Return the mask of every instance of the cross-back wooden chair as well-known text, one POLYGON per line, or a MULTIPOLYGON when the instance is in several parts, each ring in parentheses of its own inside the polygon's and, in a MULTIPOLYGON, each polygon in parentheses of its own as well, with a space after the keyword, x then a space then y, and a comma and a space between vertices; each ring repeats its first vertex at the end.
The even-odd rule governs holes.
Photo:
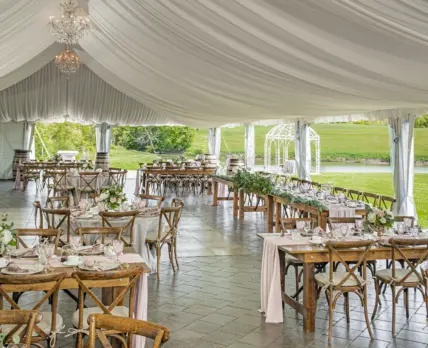
MULTIPOLYGON (((134 310, 134 301, 135 287, 142 273, 141 267, 134 267, 124 270, 115 270, 104 272, 74 272, 72 276, 78 284, 79 290, 79 295, 78 310, 72 315, 73 326, 78 329, 77 338, 77 348, 83 348, 83 331, 87 332, 89 326, 88 319, 91 314, 106 314, 132 318, 134 310), (127 284, 115 298, 113 302, 109 305, 104 305, 102 301, 97 296, 87 284, 88 281, 117 280, 119 279, 129 280, 127 284), (85 307, 85 297, 89 297, 96 306, 94 307, 85 307), (123 306, 126 294, 129 294, 128 301, 128 307, 123 306)), ((119 335, 120 331, 114 329, 104 331, 105 336, 119 335)))
POLYGON ((96 342, 97 338, 105 348, 111 347, 104 332, 106 330, 117 330, 128 339, 121 336, 115 336, 120 339, 125 348, 132 348, 132 336, 135 335, 146 337, 151 339, 154 341, 152 347, 154 348, 158 348, 168 341, 170 336, 170 330, 167 328, 160 325, 144 321, 104 314, 94 314, 89 317, 89 339, 88 348, 96 348, 96 342))
POLYGON ((32 237, 42 239, 42 240, 47 239, 51 242, 55 244, 55 248, 57 249, 59 244, 61 231, 60 229, 49 228, 47 229, 17 229, 16 234, 16 241, 17 239, 16 247, 17 249, 21 248, 29 248, 23 239, 23 237, 31 238, 32 237))
POLYGON ((413 216, 394 216, 394 222, 404 222, 405 219, 410 219, 412 222, 411 227, 414 227, 415 221, 415 217, 413 216))
POLYGON ((362 195, 362 192, 357 190, 356 190, 351 189, 347 190, 347 195, 346 195, 348 199, 355 200, 360 200, 362 195))
POLYGON ((396 199, 392 197, 384 196, 379 196, 379 200, 378 207, 381 209, 386 209, 392 211, 393 207, 396 202, 396 199))
POLYGON ((340 296, 343 295, 345 299, 345 310, 347 323, 350 323, 349 298, 349 292, 355 293, 360 299, 364 312, 367 329, 371 338, 374 339, 370 325, 367 308, 367 273, 366 268, 367 258, 374 241, 370 240, 365 240, 361 241, 330 241, 325 244, 329 252, 329 259, 330 267, 328 273, 319 273, 315 275, 315 280, 318 286, 318 292, 325 291, 329 301, 329 331, 328 340, 331 341, 332 335, 333 311, 340 296), (352 267, 344 258, 344 250, 354 249, 357 256, 357 261, 352 267), (334 262, 339 262, 345 268, 346 272, 334 272, 333 267, 334 262), (361 265, 363 269, 362 277, 356 273, 361 265))
POLYGON ((75 191, 76 191, 75 187, 68 184, 67 179, 67 172, 66 168, 62 169, 57 168, 54 170, 49 170, 48 174, 52 176, 53 180, 53 185, 51 189, 51 190, 48 190, 48 196, 50 195, 50 191, 52 190, 53 190, 53 195, 55 196, 59 193, 60 195, 64 195, 71 194, 75 197, 75 191))
POLYGON ((98 188, 98 178, 100 173, 98 172, 91 171, 88 171, 84 172, 79 172, 79 190, 80 196, 81 198, 82 194, 86 194, 86 198, 91 194, 97 193, 99 191, 98 188))
POLYGON ((113 170, 112 171, 110 167, 109 174, 109 176, 108 181, 109 185, 115 185, 119 186, 124 187, 126 181, 127 171, 125 170, 118 170, 120 171, 113 170))
POLYGON ((70 207, 70 197, 68 196, 54 196, 52 197, 48 197, 46 203, 46 207, 52 209, 69 209, 70 207))
POLYGON ((47 221, 47 228, 62 229, 66 234, 66 240, 68 244, 69 242, 71 227, 70 221, 71 213, 70 209, 59 209, 41 208, 46 221, 47 221))
MULTIPOLYGON (((25 328, 19 333, 20 343, 25 344, 27 348, 30 348, 33 331, 34 327, 36 323, 40 322, 41 318, 37 311, 31 310, 0 310, 0 325, 11 325, 25 328)), ((4 344, 12 343, 13 336, 9 332, 4 339, 4 344)))
POLYGON ((141 200, 145 200, 146 202, 146 206, 156 206, 160 209, 165 199, 165 197, 163 196, 151 195, 143 194, 139 194, 138 196, 141 200))
POLYGON ((146 242, 150 248, 156 250, 157 260, 157 277, 160 281, 160 268, 161 252, 163 245, 167 244, 169 259, 174 272, 179 267, 176 249, 176 241, 178 229, 178 224, 181 214, 182 206, 175 207, 166 207, 162 208, 159 216, 158 231, 150 234, 146 237, 146 242), (173 262, 175 257, 175 263, 173 262))
POLYGON ((338 187, 333 187, 332 190, 332 194, 336 196, 337 195, 342 194, 346 196, 347 192, 347 189, 346 188, 338 187))
POLYGON ((396 304, 400 295, 404 292, 404 301, 406 309, 406 317, 409 318, 408 288, 413 288, 420 291, 426 305, 427 315, 428 317, 428 295, 426 287, 426 281, 422 272, 424 270, 417 270, 424 262, 428 260, 428 239, 408 239, 392 238, 388 241, 391 246, 392 250, 391 268, 377 271, 375 278, 376 298, 375 307, 372 316, 372 321, 375 318, 379 304, 379 299, 382 285, 390 285, 392 289, 392 335, 395 336, 396 304), (416 260, 410 260, 402 249, 415 247, 422 248, 424 251, 420 258, 416 260), (401 260, 404 264, 404 268, 397 268, 396 261, 401 260), (401 288, 397 292, 397 287, 401 288))
POLYGON ((317 182, 312 182, 312 186, 313 188, 318 190, 318 192, 321 188, 321 184, 317 182))
POLYGON ((363 192, 361 196, 362 201, 366 203, 368 203, 372 205, 372 207, 376 207, 378 206, 379 196, 376 194, 365 192, 363 192))
POLYGON ((121 239, 122 231, 121 227, 82 227, 77 229, 76 230, 76 234, 82 236, 83 245, 91 245, 97 242, 105 245, 110 241, 114 239, 121 239))
MULTIPOLYGON (((60 286, 66 275, 65 273, 50 273, 48 274, 18 275, 6 275, 0 274, 0 309, 3 309, 4 302, 8 303, 13 310, 22 310, 15 301, 8 293, 13 292, 10 289, 17 285, 28 285, 31 291, 39 291, 38 289, 45 287, 47 283, 51 283, 52 287, 44 293, 44 297, 35 303, 33 301, 31 310, 39 311, 42 316, 41 321, 34 325, 32 338, 31 339, 31 344, 42 348, 41 342, 47 341, 47 346, 55 347, 56 336, 63 325, 63 318, 57 313, 58 297, 58 293, 60 286), (42 306, 49 301, 51 305, 51 311, 40 311, 42 306)), ((6 329, 10 329, 9 334, 12 335, 19 332, 19 329, 23 326, 11 326, 6 329)))
POLYGON ((125 244, 127 246, 132 246, 134 239, 134 226, 135 220, 139 212, 136 209, 135 211, 115 212, 108 212, 104 211, 99 213, 102 219, 102 227, 120 227, 122 231, 121 235, 121 239, 125 244), (128 237, 129 235, 129 240, 124 237, 128 237))
MULTIPOLYGON (((361 219, 357 217, 329 217, 328 220, 330 231, 332 231, 336 229, 341 225, 346 224, 352 225, 352 227, 355 227, 356 223, 356 219, 357 220, 361 219)), ((375 275, 376 271, 376 261, 370 260, 367 261, 367 266, 373 276, 375 275)), ((340 262, 335 262, 333 266, 333 270, 337 272, 337 269, 340 264, 340 262)), ((362 275, 363 270, 362 269, 363 265, 360 265, 359 270, 360 275, 362 275)), ((357 262, 351 261, 349 261, 348 264, 351 265, 356 263, 357 262)))
POLYGON ((23 183, 23 190, 25 191, 27 187, 29 181, 33 180, 36 184, 36 190, 39 190, 40 186, 40 175, 41 169, 42 168, 37 165, 31 164, 24 164, 23 167, 23 173, 22 177, 23 183))
POLYGON ((177 223, 179 223, 184 207, 184 201, 180 199, 177 198, 173 198, 171 202, 171 207, 181 207, 182 209, 180 211, 178 218, 177 223))

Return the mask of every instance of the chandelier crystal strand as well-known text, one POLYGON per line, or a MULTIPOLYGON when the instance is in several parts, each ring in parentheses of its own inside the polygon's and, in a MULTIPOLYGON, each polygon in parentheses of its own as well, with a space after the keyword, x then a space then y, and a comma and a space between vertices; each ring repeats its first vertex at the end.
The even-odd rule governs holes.
POLYGON ((52 34, 56 37, 56 41, 60 43, 64 43, 68 45, 77 44, 79 40, 87 34, 91 27, 89 19, 85 14, 83 9, 78 7, 80 3, 76 0, 62 0, 60 7, 63 13, 61 18, 57 19, 53 16, 49 17, 49 24, 52 34))
POLYGON ((80 58, 69 46, 66 46, 65 50, 55 57, 55 59, 54 63, 61 72, 68 75, 77 71, 80 66, 81 63, 80 58))

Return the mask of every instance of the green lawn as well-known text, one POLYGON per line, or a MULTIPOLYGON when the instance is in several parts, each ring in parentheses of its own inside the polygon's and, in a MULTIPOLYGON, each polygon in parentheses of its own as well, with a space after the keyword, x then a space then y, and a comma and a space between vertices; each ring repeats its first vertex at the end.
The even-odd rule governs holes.
POLYGON ((150 162, 156 159, 161 158, 157 155, 149 153, 125 149, 120 147, 113 147, 110 152, 110 167, 118 167, 124 169, 131 170, 135 170, 139 167, 139 163, 144 162, 150 162))
MULTIPOLYGON (((385 126, 375 126, 348 124, 314 124, 312 127, 317 131, 320 136, 321 150, 321 160, 333 160, 342 158, 359 160, 372 158, 375 159, 389 159, 389 141, 388 128, 385 126)), ((244 153, 244 126, 232 128, 222 128, 222 139, 221 150, 223 154, 230 152, 233 153, 244 153)), ((415 129, 415 158, 418 160, 428 160, 428 128, 415 129)), ((198 130, 190 151, 198 150, 205 154, 208 150, 208 131, 203 129, 198 130)), ((264 140, 266 134, 273 126, 255 126, 256 146, 256 154, 261 157, 264 155, 264 140)), ((294 153, 294 145, 290 145, 290 154, 294 153)))
MULTIPOLYGON (((310 176, 312 180, 322 183, 331 183, 336 186, 363 191, 371 192, 383 195, 393 196, 392 175, 387 173, 348 173, 344 174, 340 173, 325 173, 327 174, 315 175, 310 176)), ((414 197, 420 224, 427 229, 428 226, 428 174, 415 174, 414 197)))

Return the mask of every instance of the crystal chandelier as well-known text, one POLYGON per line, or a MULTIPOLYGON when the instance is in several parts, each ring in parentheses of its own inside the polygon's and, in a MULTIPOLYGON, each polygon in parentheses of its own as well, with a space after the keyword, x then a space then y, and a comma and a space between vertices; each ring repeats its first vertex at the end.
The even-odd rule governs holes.
POLYGON ((57 42, 64 43, 68 45, 77 44, 79 40, 86 35, 91 28, 90 22, 83 9, 78 7, 80 3, 76 0, 61 0, 60 6, 63 13, 61 18, 57 19, 53 16, 49 17, 49 25, 52 32, 55 37, 57 42))
POLYGON ((68 75, 71 73, 75 73, 78 69, 79 68, 81 63, 80 61, 80 57, 68 46, 66 46, 65 50, 55 57, 54 63, 61 72, 68 75))

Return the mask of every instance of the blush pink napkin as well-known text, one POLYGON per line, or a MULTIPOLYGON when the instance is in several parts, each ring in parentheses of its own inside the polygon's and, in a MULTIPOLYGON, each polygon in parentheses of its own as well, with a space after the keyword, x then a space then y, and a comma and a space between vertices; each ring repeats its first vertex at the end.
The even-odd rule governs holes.
POLYGON ((266 315, 266 323, 282 323, 283 321, 282 299, 280 277, 279 257, 278 246, 307 245, 309 244, 308 239, 296 240, 292 240, 291 236, 279 237, 264 237, 264 244, 261 271, 261 307, 260 311, 266 315))

